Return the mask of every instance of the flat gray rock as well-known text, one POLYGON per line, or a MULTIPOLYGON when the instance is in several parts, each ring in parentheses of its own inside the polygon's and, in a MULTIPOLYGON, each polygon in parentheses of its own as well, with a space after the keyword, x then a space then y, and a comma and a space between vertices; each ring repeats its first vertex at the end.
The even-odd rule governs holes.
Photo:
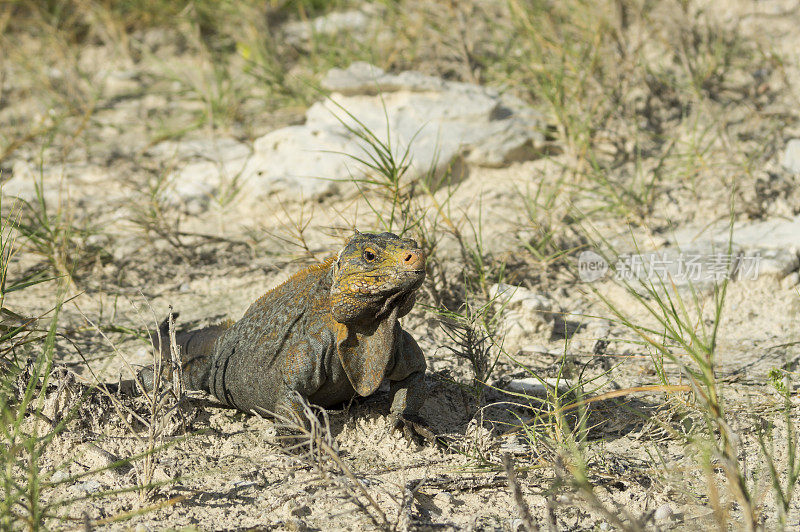
POLYGON ((344 95, 373 95, 384 93, 402 91, 416 92, 443 91, 447 86, 458 87, 468 90, 472 88, 480 89, 480 87, 464 83, 450 82, 414 71, 408 71, 396 74, 387 73, 383 70, 371 64, 364 62, 355 62, 345 69, 333 68, 326 75, 321 84, 324 89, 344 95))
MULTIPOLYGON (((734 224, 732 240, 735 248, 740 251, 743 259, 755 263, 756 270, 755 276, 770 276, 780 280, 797 270, 800 265, 800 216, 789 219, 774 219, 757 222, 739 222, 734 224)), ((699 247, 725 249, 730 238, 729 226, 725 223, 718 223, 702 230, 684 229, 670 235, 670 241, 681 249, 691 249, 699 247)), ((740 272, 739 279, 746 276, 740 272)))
POLYGON ((712 287, 728 278, 734 281, 754 280, 761 277, 768 277, 781 280, 797 270, 800 265, 797 254, 786 249, 750 248, 746 252, 742 246, 734 245, 729 251, 727 245, 717 244, 710 242, 701 242, 688 247, 668 249, 655 252, 621 256, 610 273, 619 280, 628 282, 637 292, 646 293, 649 286, 659 292, 671 287, 684 288, 691 286, 704 289, 712 287))
POLYGON ((752 259, 757 261, 757 276, 763 275, 782 280, 792 273, 796 271, 800 265, 800 260, 797 253, 786 249, 764 249, 752 254, 752 259))
MULTIPOLYGON (((779 248, 796 253, 800 252, 800 215, 790 219, 775 219, 752 223, 739 223, 734 225, 734 242, 746 249, 772 249, 779 248)), ((727 239, 727 233, 723 231, 714 238, 718 241, 727 239)))
MULTIPOLYGON (((75 199, 71 191, 81 191, 90 190, 94 187, 108 183, 109 175, 104 168, 87 163, 58 163, 40 166, 36 163, 23 160, 16 160, 12 165, 11 176, 3 175, 3 179, 8 178, 3 184, 3 192, 5 196, 18 198, 30 203, 37 203, 40 194, 48 205, 55 206, 67 198, 75 199)), ((106 186, 104 197, 107 201, 123 199, 128 192, 122 187, 116 186, 106 186)))
MULTIPOLYGON (((796 254, 800 253, 800 215, 788 219, 778 218, 756 222, 738 222, 733 225, 733 243, 747 252, 762 250, 783 250, 796 254)), ((681 230, 669 235, 669 239, 674 245, 683 247, 695 245, 695 243, 710 242, 719 246, 726 246, 730 235, 728 223, 718 223, 701 230, 689 228, 681 230)))
POLYGON ((725 245, 705 241, 678 248, 670 248, 648 253, 620 255, 609 269, 609 275, 621 282, 628 284, 639 293, 644 295, 652 291, 659 293, 671 291, 672 287, 705 289, 721 283, 727 278, 751 277, 756 264, 750 264, 743 256, 741 248, 734 246, 730 249, 725 245))
POLYGON ((546 322, 551 319, 550 312, 552 311, 553 303, 550 299, 544 296, 523 287, 502 283, 493 284, 489 289, 489 296, 496 304, 505 308, 523 310, 525 313, 541 315, 546 322))

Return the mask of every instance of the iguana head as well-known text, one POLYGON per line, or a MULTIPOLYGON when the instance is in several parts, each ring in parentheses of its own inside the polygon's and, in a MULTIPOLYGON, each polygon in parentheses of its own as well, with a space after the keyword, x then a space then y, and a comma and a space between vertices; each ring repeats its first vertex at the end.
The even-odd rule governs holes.
POLYGON ((414 293, 421 285, 425 276, 425 256, 414 240, 401 238, 392 233, 385 232, 380 234, 357 233, 349 240, 339 253, 333 268, 333 281, 331 291, 331 305, 333 317, 338 322, 347 324, 381 319, 397 306, 401 309, 400 316, 409 311, 414 301, 414 293))

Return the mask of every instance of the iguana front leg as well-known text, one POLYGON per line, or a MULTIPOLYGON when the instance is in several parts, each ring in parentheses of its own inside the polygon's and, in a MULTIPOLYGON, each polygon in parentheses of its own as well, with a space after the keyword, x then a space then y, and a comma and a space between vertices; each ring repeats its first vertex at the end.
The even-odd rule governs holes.
POLYGON ((421 437, 431 442, 435 441, 435 435, 418 413, 426 400, 427 388, 425 384, 425 372, 427 365, 423 354, 416 341, 405 330, 398 338, 395 359, 395 365, 388 377, 390 381, 391 413, 395 430, 401 430, 408 440, 417 440, 421 437))

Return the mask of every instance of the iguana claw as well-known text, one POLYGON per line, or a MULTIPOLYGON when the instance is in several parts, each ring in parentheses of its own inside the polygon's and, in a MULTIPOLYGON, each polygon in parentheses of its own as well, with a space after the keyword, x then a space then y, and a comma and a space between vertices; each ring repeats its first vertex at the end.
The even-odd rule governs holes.
POLYGON ((432 443, 436 443, 436 435, 427 424, 420 416, 407 414, 392 414, 392 427, 394 431, 401 431, 406 439, 411 442, 419 444, 423 443, 423 440, 432 443))

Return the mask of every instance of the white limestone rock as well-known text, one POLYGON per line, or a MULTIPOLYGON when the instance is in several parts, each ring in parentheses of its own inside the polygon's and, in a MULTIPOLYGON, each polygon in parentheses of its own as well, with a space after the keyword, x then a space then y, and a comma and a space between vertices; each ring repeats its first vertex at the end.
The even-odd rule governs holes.
POLYGON ((543 397, 547 396, 549 392, 556 391, 560 394, 567 393, 574 388, 572 383, 566 379, 548 378, 539 379, 532 377, 512 379, 504 388, 508 391, 532 396, 543 397))
MULTIPOLYGON (((19 159, 12 163, 10 176, 2 185, 4 196, 18 198, 30 203, 38 203, 40 194, 48 206, 55 207, 69 201, 74 201, 84 199, 78 193, 85 194, 108 181, 109 177, 107 170, 101 167, 87 163, 64 163, 48 164, 41 166, 32 162, 19 159)), ((106 187, 104 198, 108 201, 123 198, 127 192, 121 187, 106 187)), ((9 177, 4 174, 3 179, 9 177)))
POLYGON ((753 260, 757 260, 757 273, 758 276, 766 276, 775 278, 781 280, 797 270, 800 265, 800 261, 797 254, 791 251, 784 249, 766 249, 753 256, 753 260))
MULTIPOLYGON (((733 225, 733 242, 747 252, 756 250, 771 249, 782 249, 796 253, 800 252, 800 215, 790 218, 775 218, 757 222, 738 222, 733 225)), ((726 246, 729 239, 729 228, 727 223, 719 223, 702 229, 688 228, 677 231, 671 235, 670 241, 679 246, 684 247, 703 242, 712 242, 719 246, 726 246)))
POLYGON ((353 158, 364 158, 371 148, 355 132, 369 130, 391 147, 398 161, 408 149, 411 174, 440 176, 448 170, 457 178, 465 176, 466 164, 498 166, 535 157, 542 148, 544 122, 540 116, 517 99, 502 96, 491 90, 472 84, 451 82, 413 72, 390 74, 365 63, 356 63, 346 70, 333 69, 322 83, 326 88, 339 91, 331 95, 331 99, 315 103, 307 112, 305 124, 276 130, 258 139, 254 145, 254 153, 243 172, 251 190, 258 194, 280 193, 297 199, 323 196, 336 193, 346 180, 364 177, 367 169, 353 158))
POLYGON ((658 521, 658 522, 670 520, 674 515, 674 513, 671 507, 668 503, 664 503, 656 509, 653 515, 654 520, 658 521))
POLYGON ((792 290, 800 283, 800 274, 796 271, 784 277, 781 281, 781 286, 783 289, 792 290))
POLYGON ((452 82, 414 72, 389 74, 367 63, 355 63, 346 70, 330 70, 322 85, 337 92, 329 99, 315 103, 307 110, 305 123, 273 131, 255 140, 252 155, 247 146, 232 139, 164 143, 149 151, 164 156, 173 151, 175 159, 183 165, 174 177, 174 195, 184 202, 202 204, 218 192, 223 181, 236 177, 245 185, 250 199, 278 194, 289 200, 317 199, 339 192, 345 187, 355 190, 349 181, 354 178, 377 177, 355 158, 369 159, 370 148, 358 134, 367 130, 391 147, 399 162, 407 152, 408 173, 430 177, 435 188, 438 178, 448 171, 454 179, 464 178, 467 165, 499 166, 536 157, 544 144, 544 121, 538 113, 519 100, 473 84, 452 82))
POLYGON ((231 185, 240 177, 251 154, 251 149, 245 144, 230 138, 221 138, 217 139, 203 139, 178 142, 170 141, 160 143, 148 150, 150 154, 159 157, 168 162, 173 161, 178 169, 168 178, 167 198, 177 204, 182 204, 191 212, 199 212, 205 209, 209 201, 226 185, 231 185))
POLYGON ((670 292, 673 286, 679 289, 692 287, 701 289, 712 288, 715 283, 720 284, 727 278, 734 279, 743 267, 741 248, 734 246, 729 250, 728 246, 711 242, 697 242, 692 245, 679 248, 675 247, 649 253, 620 255, 613 266, 612 270, 614 278, 625 283, 642 295, 647 295, 652 289, 659 293, 670 292))

